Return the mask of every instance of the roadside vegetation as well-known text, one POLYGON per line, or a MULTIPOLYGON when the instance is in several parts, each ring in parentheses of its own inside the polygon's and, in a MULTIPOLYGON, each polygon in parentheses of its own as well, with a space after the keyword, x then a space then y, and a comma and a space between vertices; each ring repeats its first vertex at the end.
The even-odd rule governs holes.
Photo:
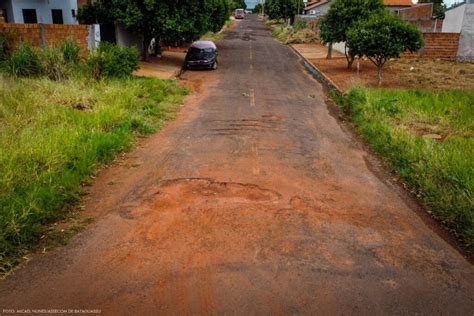
POLYGON ((15 51, 5 50, 0 65, 0 188, 0 274, 6 273, 14 267, 27 252, 39 246, 40 242, 53 236, 53 242, 66 239, 81 225, 75 225, 71 230, 63 231, 51 230, 50 224, 69 217, 83 191, 82 186, 99 166, 111 162, 118 153, 129 148, 137 136, 149 134, 161 127, 164 121, 172 119, 187 90, 172 82, 149 78, 135 78, 130 75, 138 64, 138 55, 135 49, 123 48, 109 44, 102 45, 87 56, 81 58, 79 49, 74 42, 68 40, 54 47, 36 48, 21 43, 15 51))
POLYGON ((401 58, 395 60, 389 61, 387 67, 390 72, 395 76, 398 82, 403 83, 410 87, 418 88, 443 89, 459 89, 474 90, 474 63, 463 63, 452 61, 435 60, 429 59, 407 58, 401 58))
POLYGON ((345 54, 347 61, 347 68, 351 69, 356 58, 368 58, 377 68, 377 81, 380 86, 382 82, 382 70, 387 61, 393 58, 399 58, 402 52, 415 52, 423 47, 423 39, 417 28, 387 10, 381 0, 355 0, 351 2, 344 0, 335 0, 328 12, 323 18, 320 25, 322 42, 328 45, 328 59, 331 59, 333 43, 345 42, 345 54))
POLYGON ((316 27, 310 27, 307 21, 301 19, 296 21, 293 25, 289 25, 283 20, 267 20, 266 25, 272 30, 272 34, 277 40, 286 45, 291 44, 302 44, 315 43, 320 41, 319 34, 315 31, 316 27))
MULTIPOLYGON (((177 2, 173 0, 155 1, 131 0, 127 1, 119 0, 99 0, 89 1, 78 10, 78 19, 83 23, 89 24, 100 23, 114 23, 122 25, 133 34, 143 34, 143 47, 148 47, 153 37, 158 44, 166 44, 181 45, 198 39, 203 35, 209 32, 217 33, 222 29, 234 9, 241 6, 245 7, 245 2, 241 0, 214 0, 177 2)), ((144 60, 148 50, 144 50, 144 60)))
POLYGON ((200 38, 203 40, 208 40, 216 42, 220 40, 224 37, 224 30, 230 28, 235 24, 235 20, 234 20, 228 19, 225 24, 221 30, 217 32, 214 32, 210 31, 205 34, 200 38))
POLYGON ((344 109, 352 118, 359 132, 375 151, 383 157, 408 186, 426 205, 429 213, 452 230, 457 237, 465 243, 469 251, 474 252, 474 159, 474 91, 453 90, 433 91, 411 90, 393 90, 354 88, 343 99, 341 103, 344 109))

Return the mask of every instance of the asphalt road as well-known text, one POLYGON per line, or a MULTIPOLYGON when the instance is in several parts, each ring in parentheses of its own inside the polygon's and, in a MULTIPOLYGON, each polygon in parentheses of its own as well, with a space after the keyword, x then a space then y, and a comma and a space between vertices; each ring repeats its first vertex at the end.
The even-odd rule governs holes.
POLYGON ((44 308, 101 310, 103 314, 319 314, 445 314, 472 315, 474 311, 474 267, 426 224, 416 207, 390 179, 354 136, 332 115, 321 86, 308 75, 291 49, 276 42, 261 22, 252 16, 226 32, 224 40, 219 42, 220 62, 218 71, 188 72, 182 77, 199 92, 188 98, 176 121, 129 153, 123 162, 102 171, 85 202, 85 214, 98 218, 88 229, 75 237, 69 245, 48 253, 35 255, 31 261, 0 284, 0 309, 37 309, 44 308))

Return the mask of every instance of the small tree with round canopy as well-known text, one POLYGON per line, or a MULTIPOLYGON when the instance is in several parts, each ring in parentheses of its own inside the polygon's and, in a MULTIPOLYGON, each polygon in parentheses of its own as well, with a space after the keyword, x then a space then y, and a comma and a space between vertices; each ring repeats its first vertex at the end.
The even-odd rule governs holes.
POLYGON ((347 44, 350 50, 355 54, 359 56, 365 56, 377 66, 377 76, 378 84, 381 85, 382 79, 382 71, 383 67, 388 60, 392 58, 399 58, 401 53, 406 51, 415 52, 419 50, 423 45, 423 39, 418 29, 414 26, 389 13, 373 14, 368 20, 360 21, 348 30, 347 35, 347 44))
MULTIPOLYGON (((386 10, 382 0, 335 0, 327 13, 322 19, 320 26, 320 35, 321 39, 324 44, 329 44, 328 57, 329 59, 331 56, 332 43, 347 42, 347 31, 355 24, 359 21, 367 19, 373 15, 386 10)), ((351 68, 356 55, 350 50, 345 49, 345 53, 348 64, 348 68, 351 68)))

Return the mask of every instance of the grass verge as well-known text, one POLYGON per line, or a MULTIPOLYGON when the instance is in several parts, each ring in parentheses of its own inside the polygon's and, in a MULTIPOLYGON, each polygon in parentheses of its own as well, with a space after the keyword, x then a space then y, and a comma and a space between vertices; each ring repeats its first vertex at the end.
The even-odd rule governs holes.
POLYGON ((30 79, 14 79, 0 76, 0 274, 8 272, 28 250, 34 248, 42 234, 49 230, 48 223, 66 218, 82 192, 81 185, 99 165, 111 162, 116 154, 129 148, 136 136, 151 133, 161 127, 164 121, 174 118, 176 111, 187 91, 170 81, 163 81, 152 78, 133 78, 103 81, 76 79, 60 82, 54 82, 44 78, 30 79))
POLYGON ((353 88, 342 101, 343 109, 350 114, 359 132, 378 154, 385 158, 392 167, 426 205, 429 213, 448 227, 466 244, 468 251, 474 252, 474 159, 474 91, 451 90, 435 91, 380 90, 360 88, 353 88))
POLYGON ((201 40, 207 40, 216 42, 221 40, 222 38, 223 40, 224 35, 223 31, 226 29, 230 28, 236 23, 235 20, 227 20, 221 31, 217 32, 214 32, 210 31, 205 34, 201 37, 201 40))
POLYGON ((303 44, 316 43, 320 41, 318 34, 311 29, 307 27, 306 23, 297 22, 292 26, 288 26, 284 21, 280 20, 266 20, 265 25, 269 27, 272 31, 272 36, 276 38, 280 42, 285 45, 292 44, 303 44))

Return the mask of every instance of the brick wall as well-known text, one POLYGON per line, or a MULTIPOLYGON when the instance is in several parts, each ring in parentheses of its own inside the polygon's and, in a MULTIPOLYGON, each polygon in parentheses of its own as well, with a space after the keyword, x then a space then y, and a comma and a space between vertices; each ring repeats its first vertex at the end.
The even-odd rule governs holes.
POLYGON ((439 19, 433 19, 433 3, 425 3, 421 4, 415 5, 409 8, 399 10, 398 14, 400 18, 410 23, 415 25, 422 32, 441 32, 442 28, 443 20, 439 19))
POLYGON ((88 51, 88 44, 87 39, 89 35, 88 26, 84 25, 58 24, 22 24, 0 23, 0 32, 6 33, 9 38, 10 44, 13 50, 21 42, 25 42, 37 47, 44 45, 51 46, 61 42, 68 38, 72 38, 77 43, 81 49, 81 54, 86 55, 88 51))
POLYGON ((78 0, 77 2, 78 8, 79 8, 86 4, 87 2, 87 0, 78 0))
POLYGON ((435 33, 423 33, 424 42, 425 46, 419 52, 413 53, 408 52, 401 54, 401 57, 408 58, 426 58, 433 59, 452 60, 456 60, 459 42, 460 33, 443 33, 437 32, 435 33))
POLYGON ((417 5, 404 9, 399 10, 399 15, 403 20, 410 21, 424 19, 432 19, 433 5, 432 3, 427 3, 425 4, 421 4, 417 5))
POLYGON ((443 33, 437 32, 435 33, 425 33, 423 34, 425 45, 422 51, 422 56, 425 58, 430 58, 448 60, 455 60, 456 58, 459 45, 459 41, 460 33, 443 33))

